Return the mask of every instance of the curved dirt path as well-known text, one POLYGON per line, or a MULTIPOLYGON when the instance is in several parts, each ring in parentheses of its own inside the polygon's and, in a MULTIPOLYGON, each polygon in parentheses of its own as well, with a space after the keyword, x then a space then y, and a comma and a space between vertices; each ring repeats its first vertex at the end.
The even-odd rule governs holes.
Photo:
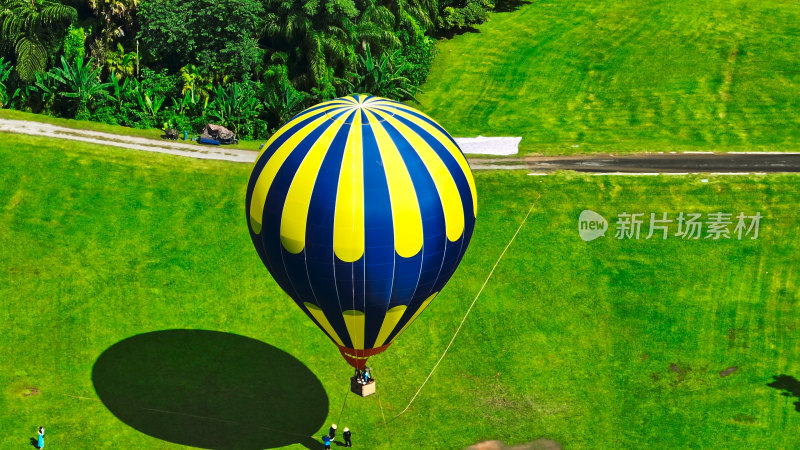
MULTIPOLYGON (((800 153, 723 153, 702 152, 698 153, 649 153, 629 155, 538 156, 487 158, 469 158, 472 170, 525 170, 538 174, 546 174, 558 170, 573 170, 582 172, 623 174, 694 173, 725 173, 729 174, 779 172, 800 172, 800 153)), ((0 132, 24 134, 72 140, 144 151, 148 151, 201 159, 221 160, 244 163, 253 163, 259 152, 235 149, 224 146, 208 146, 130 136, 64 127, 40 122, 5 119, 0 119, 0 132)))
POLYGON ((0 132, 14 133, 72 140, 145 151, 155 152, 202 159, 211 159, 250 163, 254 162, 257 155, 255 151, 232 149, 225 146, 204 146, 165 140, 159 140, 64 127, 40 122, 4 119, 0 119, 0 132))

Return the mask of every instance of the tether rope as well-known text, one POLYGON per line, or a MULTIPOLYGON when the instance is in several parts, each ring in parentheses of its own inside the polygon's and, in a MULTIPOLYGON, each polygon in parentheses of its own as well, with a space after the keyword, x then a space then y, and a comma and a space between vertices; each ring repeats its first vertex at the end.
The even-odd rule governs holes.
MULTIPOLYGON (((380 391, 376 389, 376 393, 377 395, 378 401, 382 416, 384 426, 386 426, 387 425, 385 416, 380 397, 380 391)), ((374 368, 372 371, 373 371, 374 374, 374 368)))
POLYGON ((341 410, 336 423, 341 423, 341 419, 346 403, 346 401, 350 392, 349 385, 347 390, 346 393, 342 406, 341 410))
MULTIPOLYGON (((406 412, 429 380, 449 350, 475 304, 491 278, 495 270, 525 224, 541 196, 539 195, 534 201, 512 237, 504 248, 472 302, 444 351, 422 384, 411 399, 406 407, 396 416, 389 421, 393 421, 406 412)), ((171 414, 229 423, 238 423, 227 419, 196 415, 174 411, 163 410, 143 407, 139 407, 139 409, 167 414, 171 414)), ((259 425, 255 425, 256 427, 280 433, 292 435, 299 437, 313 437, 271 428, 259 425)), ((80 396, 63 393, 57 393, 65 396, 75 398, 101 402, 101 399, 80 396)), ((337 422, 340 423, 350 390, 348 388, 343 402, 337 422)), ((383 419, 384 425, 386 425, 386 420, 378 392, 378 400, 383 419)))
POLYGON ((396 419, 407 411, 431 377, 447 353, 457 336, 471 311, 493 274, 496 268, 519 233, 536 205, 541 195, 539 195, 533 202, 533 203, 514 234, 501 253, 481 287, 472 302, 447 346, 439 359, 434 366, 430 373, 411 399, 406 407, 390 421, 392 421, 396 419))

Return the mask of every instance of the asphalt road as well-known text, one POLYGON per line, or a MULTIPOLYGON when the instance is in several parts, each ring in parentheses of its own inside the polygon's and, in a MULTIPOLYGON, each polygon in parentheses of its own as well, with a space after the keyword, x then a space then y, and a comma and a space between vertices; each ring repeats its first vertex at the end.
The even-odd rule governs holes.
POLYGON ((543 173, 559 170, 572 170, 582 172, 607 173, 755 173, 800 172, 800 153, 722 153, 718 154, 676 153, 663 154, 651 153, 621 156, 607 155, 595 155, 552 157, 534 156, 519 158, 474 159, 470 161, 474 169, 521 169, 543 173))

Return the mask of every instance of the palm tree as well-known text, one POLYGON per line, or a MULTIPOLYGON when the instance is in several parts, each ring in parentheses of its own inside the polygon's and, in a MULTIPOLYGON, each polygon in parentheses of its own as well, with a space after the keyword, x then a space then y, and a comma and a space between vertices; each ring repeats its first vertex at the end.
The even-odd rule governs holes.
POLYGON ((77 13, 75 8, 48 0, 0 0, 0 20, 2 20, 2 37, 13 44, 16 57, 16 69, 21 79, 29 82, 33 80, 35 72, 45 72, 48 57, 64 33, 68 25, 77 19, 77 13))
POLYGON ((402 45, 394 31, 395 27, 393 25, 396 15, 389 8, 376 4, 374 0, 368 0, 351 27, 351 39, 359 44, 364 53, 369 46, 380 54, 402 45))
POLYGON ((399 28, 404 28, 408 30, 417 29, 423 33, 431 29, 436 20, 438 12, 437 2, 433 0, 383 0, 383 6, 390 10, 396 19, 399 28))
POLYGON ((286 52, 288 65, 293 79, 300 86, 304 88, 320 87, 324 80, 330 77, 331 71, 337 72, 341 75, 348 66, 353 68, 357 60, 352 52, 353 44, 352 36, 347 29, 353 19, 359 14, 355 7, 348 9, 336 9, 329 11, 312 2, 287 0, 267 0, 265 8, 268 12, 264 25, 264 33, 272 42, 272 47, 286 52))

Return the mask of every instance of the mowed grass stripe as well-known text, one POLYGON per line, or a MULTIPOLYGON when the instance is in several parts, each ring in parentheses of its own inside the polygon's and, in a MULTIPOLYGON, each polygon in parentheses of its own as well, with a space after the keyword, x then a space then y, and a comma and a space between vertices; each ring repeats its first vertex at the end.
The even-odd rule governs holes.
POLYGON ((800 85, 800 69, 796 56, 800 50, 800 4, 774 0, 725 2, 607 1, 532 2, 513 12, 492 14, 489 22, 478 27, 479 33, 467 33, 439 43, 440 52, 419 98, 423 109, 456 136, 494 135, 522 136, 521 151, 560 154, 597 151, 736 150, 797 150, 800 133, 800 102, 796 93, 800 85))

